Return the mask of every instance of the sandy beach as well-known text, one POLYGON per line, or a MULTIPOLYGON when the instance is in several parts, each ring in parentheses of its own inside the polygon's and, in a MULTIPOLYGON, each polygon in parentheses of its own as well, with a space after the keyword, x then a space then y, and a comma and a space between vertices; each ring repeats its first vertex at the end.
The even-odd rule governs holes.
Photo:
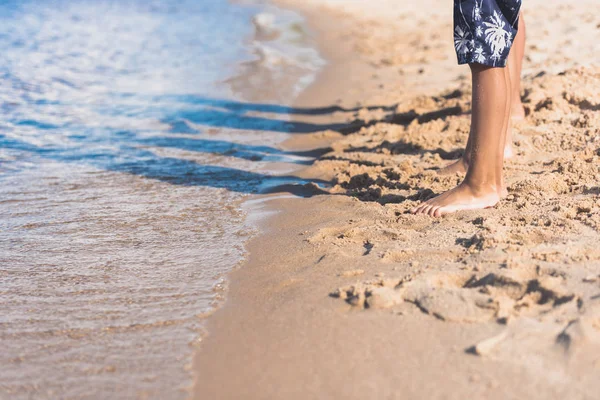
POLYGON ((324 125, 321 132, 298 135, 286 143, 288 149, 329 149, 314 164, 298 173, 303 177, 331 181, 328 193, 302 198, 265 197, 249 206, 277 212, 263 224, 263 234, 251 241, 249 261, 231 275, 227 303, 209 320, 208 334, 195 357, 195 399, 458 399, 597 399, 600 392, 600 155, 600 4, 595 0, 573 2, 530 0, 524 1, 528 37, 522 87, 527 119, 514 122, 516 157, 505 164, 509 196, 493 209, 460 213, 439 219, 407 213, 417 203, 458 184, 461 176, 439 176, 435 170, 459 157, 467 139, 470 114, 470 80, 467 68, 457 66, 452 45, 451 4, 442 0, 425 0, 416 5, 395 1, 280 1, 306 15, 329 63, 313 86, 300 97, 295 121, 324 125), (338 105, 325 114, 309 111, 338 105))

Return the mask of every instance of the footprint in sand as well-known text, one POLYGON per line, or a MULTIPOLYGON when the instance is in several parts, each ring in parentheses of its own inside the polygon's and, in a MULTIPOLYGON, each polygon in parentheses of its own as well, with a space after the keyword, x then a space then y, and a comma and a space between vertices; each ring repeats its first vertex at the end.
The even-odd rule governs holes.
POLYGON ((444 321, 453 322, 475 322, 496 321, 506 323, 515 317, 524 316, 537 317, 541 315, 554 312, 566 304, 572 303, 571 311, 575 312, 579 306, 578 297, 564 289, 564 278, 559 276, 538 276, 535 271, 505 270, 497 273, 489 273, 481 277, 471 273, 436 273, 422 276, 417 279, 410 277, 402 279, 387 279, 339 288, 330 295, 342 299, 355 307, 364 308, 390 308, 404 302, 412 303, 423 312, 444 321))

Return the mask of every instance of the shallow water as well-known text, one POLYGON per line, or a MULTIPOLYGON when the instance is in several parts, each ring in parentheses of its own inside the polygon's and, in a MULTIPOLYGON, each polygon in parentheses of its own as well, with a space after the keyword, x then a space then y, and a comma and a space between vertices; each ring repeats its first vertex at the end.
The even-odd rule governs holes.
POLYGON ((225 0, 181 1, 26 1, 0 3, 0 45, 3 55, 0 65, 0 253, 0 336, 4 349, 0 354, 0 398, 182 398, 191 383, 189 368, 194 345, 201 340, 203 320, 225 295, 223 276, 244 257, 243 244, 253 230, 239 206, 248 193, 284 182, 300 182, 292 177, 271 178, 272 171, 290 172, 308 159, 279 150, 277 146, 293 128, 286 120, 289 108, 247 101, 270 100, 286 105, 308 84, 321 62, 302 28, 300 17, 260 3, 230 4, 225 0), (256 31, 251 19, 255 18, 260 29, 256 31))

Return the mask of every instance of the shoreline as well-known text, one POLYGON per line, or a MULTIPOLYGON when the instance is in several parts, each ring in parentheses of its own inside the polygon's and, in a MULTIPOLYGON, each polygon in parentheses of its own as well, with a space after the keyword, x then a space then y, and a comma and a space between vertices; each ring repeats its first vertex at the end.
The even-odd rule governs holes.
MULTIPOLYGON (((571 361, 572 371, 565 370, 553 344, 557 335, 567 330, 565 321, 580 321, 566 306, 549 310, 552 321, 541 316, 542 309, 532 306, 525 317, 515 310, 506 314, 507 324, 498 323, 500 311, 482 311, 471 305, 477 295, 459 288, 474 277, 481 278, 505 269, 514 270, 514 287, 535 281, 560 298, 562 291, 544 286, 547 278, 538 271, 558 270, 563 260, 552 260, 543 242, 552 243, 570 257, 571 266, 596 238, 590 229, 574 225, 570 214, 551 216, 559 232, 536 231, 539 221, 528 221, 523 229, 514 228, 521 217, 509 203, 498 210, 464 213, 439 221, 405 215, 410 204, 395 204, 404 194, 384 186, 366 188, 355 176, 385 172, 390 153, 372 154, 365 151, 352 160, 345 160, 348 149, 369 145, 369 139, 384 140, 398 128, 376 122, 416 110, 418 124, 407 124, 400 134, 422 146, 433 144, 416 138, 449 127, 464 136, 469 94, 463 69, 446 67, 455 63, 448 58, 436 66, 413 64, 424 55, 374 66, 371 55, 355 57, 356 44, 365 38, 342 39, 363 23, 357 17, 334 25, 327 21, 337 14, 306 4, 284 1, 283 5, 303 13, 318 39, 320 51, 330 62, 311 87, 300 96, 295 107, 341 106, 349 109, 358 105, 359 110, 301 119, 324 124, 375 121, 375 125, 353 139, 334 131, 296 136, 283 145, 295 150, 332 146, 334 155, 298 172, 302 178, 337 179, 335 195, 285 199, 264 196, 256 200, 276 215, 260 222, 260 233, 246 244, 248 259, 228 276, 228 299, 207 322, 208 334, 194 358, 195 379, 193 398, 276 398, 299 399, 336 397, 353 398, 523 398, 590 398, 598 387, 584 370, 591 364, 589 359, 571 361), (499 335, 511 340, 497 339, 499 354, 473 355, 467 350, 499 335), (421 67, 438 78, 428 87, 419 80, 421 67), (575 232, 583 237, 575 251, 564 237, 575 232), (542 241, 526 235, 528 229, 543 237, 542 241), (340 170, 349 174, 347 182, 340 183, 340 170), (454 108, 461 110, 457 115, 438 112, 454 108), (428 242, 430 255, 419 253, 428 242), (513 243, 517 234, 525 245, 513 243), (389 94, 400 87, 406 91, 389 94)), ((546 209, 528 198, 538 195, 523 184, 527 163, 509 165, 511 193, 525 199, 524 208, 546 209)), ((575 283, 596 270, 588 266, 564 279, 564 298, 593 299, 594 288, 575 283)), ((393 163, 400 163, 400 177, 420 162, 428 166, 448 160, 442 150, 428 158, 407 158, 392 149, 393 163)), ((552 93, 540 88, 563 84, 560 77, 528 77, 525 88, 537 102, 552 93)), ((520 153, 530 160, 543 160, 543 155, 531 153, 536 126, 525 126, 517 137, 520 153)), ((592 202, 587 208, 595 216, 594 196, 584 194, 594 186, 588 181, 573 206, 559 189, 551 193, 564 208, 592 202)), ((596 349, 596 333, 570 334, 578 352, 596 349)), ((592 79, 594 71, 569 70, 569 87, 577 78, 592 79)), ((450 183, 427 173, 421 178, 437 190, 450 183)), ((445 147, 461 147, 460 139, 451 136, 434 144, 445 147)), ((541 177, 552 191, 559 181, 549 173, 541 177)), ((504 298, 493 293, 494 304, 501 304, 504 298)), ((595 321, 594 312, 581 321, 595 321)), ((537 73, 529 60, 530 75, 537 73)), ((552 152, 549 142, 543 151, 552 152)), ((587 259, 594 265, 600 258, 587 259)))
MULTIPOLYGON (((294 286, 299 282, 294 278, 285 277, 291 274, 285 268, 269 269, 270 259, 277 258, 282 247, 291 244, 298 249, 297 231, 303 230, 297 226, 289 227, 305 219, 305 214, 312 207, 305 198, 281 199, 277 196, 261 195, 250 200, 271 216, 260 219, 257 228, 259 233, 246 242, 247 258, 227 276, 228 286, 226 300, 207 320, 206 329, 207 333, 194 358, 194 373, 196 378, 192 397, 200 399, 207 397, 227 399, 235 399, 245 393, 247 387, 255 386, 257 382, 239 381, 227 388, 222 387, 224 381, 201 378, 204 370, 212 370, 215 357, 219 358, 218 362, 227 364, 228 355, 221 353, 227 346, 242 339, 235 334, 229 335, 231 326, 238 326, 257 304, 246 307, 244 298, 257 296, 256 288, 269 287, 271 291, 260 296, 260 304, 268 304, 271 297, 277 296, 277 292, 294 286), (269 248, 266 257, 258 254, 264 253, 265 248, 269 248)), ((320 54, 327 60, 327 64, 314 81, 295 101, 294 106, 301 108, 339 106, 350 109, 361 106, 362 94, 367 89, 371 95, 382 87, 380 82, 395 76, 395 71, 387 71, 387 75, 379 76, 353 83, 361 83, 365 86, 349 91, 344 89, 349 76, 366 77, 372 69, 367 60, 358 61, 354 56, 353 43, 343 41, 337 29, 328 27, 328 20, 331 16, 331 9, 322 14, 311 5, 282 0, 274 2, 279 6, 291 9, 305 16, 308 27, 315 34, 320 54), (345 71, 342 76, 338 72, 341 67, 345 71)), ((285 149, 298 151, 328 146, 344 136, 336 132, 326 131, 307 138, 301 135, 294 136, 283 143, 285 149)), ((337 119, 331 116, 309 118, 311 122, 332 123, 344 121, 350 125, 354 116, 350 113, 342 113, 337 119)), ((332 178, 309 167, 294 172, 302 178, 332 178)), ((298 391, 287 398, 315 398, 298 391)), ((321 297, 327 297, 328 287, 324 284, 320 289, 321 297)), ((250 363, 260 358, 249 354, 243 358, 250 363)), ((265 398, 279 398, 283 393, 269 393, 265 398)), ((323 221, 316 220, 302 225, 308 228, 323 221)), ((259 319, 252 321, 252 326, 261 326, 259 319)), ((230 379, 223 375, 215 375, 223 379, 230 379)), ((391 102, 380 106, 394 106, 391 102)), ((356 21, 352 19, 347 22, 351 25, 356 21)), ((264 398, 257 393, 256 397, 245 398, 264 398)), ((256 213, 256 209, 247 214, 256 213)), ((312 396, 319 396, 316 391, 312 396)))
MULTIPOLYGON (((276 237, 272 233, 274 227, 282 216, 290 212, 289 203, 302 202, 302 198, 280 200, 277 195, 262 194, 253 196, 241 202, 241 207, 246 214, 246 220, 254 220, 251 224, 256 232, 244 244, 246 257, 231 271, 224 277, 227 282, 227 289, 220 304, 211 311, 210 317, 203 322, 204 332, 201 343, 196 348, 193 365, 194 373, 194 381, 192 398, 203 398, 208 395, 199 384, 202 373, 199 368, 210 368, 210 356, 206 357, 206 363, 201 359, 204 353, 203 349, 208 346, 216 346, 210 343, 213 339, 220 337, 219 330, 226 329, 236 318, 227 315, 230 307, 235 307, 236 302, 244 300, 237 298, 244 290, 243 276, 247 271, 260 267, 261 261, 254 259, 253 254, 260 252, 264 245, 276 237)), ((297 12, 306 18, 305 23, 316 38, 319 54, 326 60, 326 64, 317 75, 310 86, 302 91, 294 103, 292 107, 310 107, 317 106, 314 99, 319 98, 322 93, 322 81, 336 76, 335 71, 338 63, 342 63, 341 57, 324 46, 328 41, 324 37, 329 37, 329 42, 336 32, 322 30, 320 24, 314 21, 319 19, 316 13, 310 13, 310 7, 293 6, 285 1, 274 1, 274 5, 297 12), (336 59, 337 63, 331 58, 336 59)), ((292 137, 282 143, 284 149, 299 151, 321 147, 325 147, 341 136, 331 133, 316 138, 292 137)), ((309 169, 305 167, 297 169, 294 173, 301 175, 309 169)), ((339 106, 339 99, 330 99, 334 104, 339 106)), ((350 53, 346 48, 345 55, 350 53)))

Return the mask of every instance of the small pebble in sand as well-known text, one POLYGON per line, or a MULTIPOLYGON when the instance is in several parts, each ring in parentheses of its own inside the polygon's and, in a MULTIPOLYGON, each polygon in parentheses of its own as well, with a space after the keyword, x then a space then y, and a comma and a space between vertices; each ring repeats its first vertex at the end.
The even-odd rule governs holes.
POLYGON ((341 288, 339 288, 334 291, 330 293, 331 298, 332 297, 339 298, 343 300, 346 300, 348 296, 348 294, 346 290, 341 288))
POLYGON ((358 270, 353 270, 345 271, 339 274, 338 275, 338 276, 343 277, 353 277, 362 275, 366 272, 365 271, 361 269, 356 269, 358 270))
POLYGON ((364 307, 365 301, 365 295, 363 291, 356 292, 355 290, 355 294, 347 299, 347 300, 352 306, 359 307, 364 307))

